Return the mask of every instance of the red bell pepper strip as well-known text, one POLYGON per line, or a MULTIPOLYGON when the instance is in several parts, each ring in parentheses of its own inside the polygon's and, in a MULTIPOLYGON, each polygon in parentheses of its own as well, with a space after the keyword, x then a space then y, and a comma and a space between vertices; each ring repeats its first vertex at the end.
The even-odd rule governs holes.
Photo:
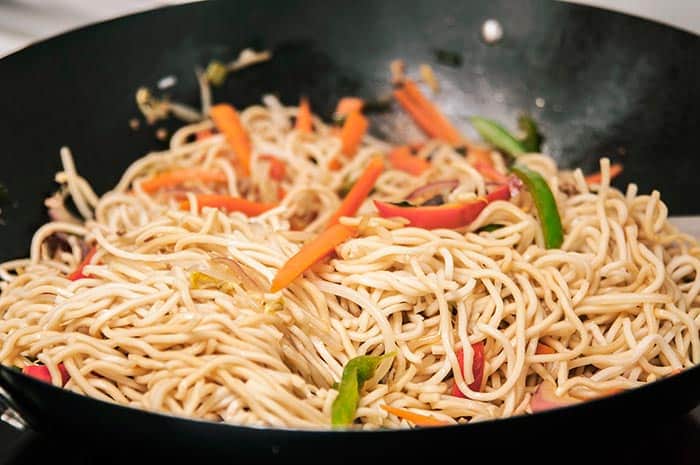
MULTIPOLYGON (((484 374, 484 345, 483 341, 480 341, 471 345, 474 352, 472 366, 472 370, 474 381, 468 385, 469 389, 476 392, 480 392, 482 386, 484 374)), ((453 386, 452 395, 461 398, 467 397, 461 391, 456 383, 453 386)), ((464 349, 456 353, 458 359, 460 368, 462 369, 464 362, 464 349)))
POLYGON ((374 200, 380 216, 384 218, 401 217, 408 219, 411 226, 427 229, 447 228, 451 229, 463 227, 474 221, 489 203, 499 200, 509 200, 511 196, 511 189, 518 188, 519 184, 512 178, 508 184, 501 186, 486 196, 473 201, 460 204, 448 204, 437 206, 402 206, 374 200))
MULTIPOLYGON (((22 368, 22 373, 36 379, 47 383, 51 383, 52 381, 51 375, 47 366, 43 365, 29 365, 22 368)), ((62 381, 62 387, 66 384, 70 378, 70 376, 64 365, 61 362, 58 366, 61 375, 62 381)))
POLYGON ((76 270, 68 276, 68 280, 75 281, 80 279, 90 277, 83 273, 84 267, 90 263, 97 250, 96 246, 93 246, 88 252, 76 270))

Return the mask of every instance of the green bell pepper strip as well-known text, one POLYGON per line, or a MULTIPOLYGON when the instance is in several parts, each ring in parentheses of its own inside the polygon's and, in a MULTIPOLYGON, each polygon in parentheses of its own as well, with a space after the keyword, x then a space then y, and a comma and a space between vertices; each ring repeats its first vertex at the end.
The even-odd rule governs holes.
POLYGON ((526 115, 521 115, 518 119, 518 128, 524 133, 524 137, 519 140, 521 144, 527 153, 540 153, 543 140, 543 136, 539 131, 537 125, 533 119, 526 115))
POLYGON ((526 150, 522 143, 514 137, 504 128, 493 120, 475 116, 469 119, 476 130, 484 140, 512 157, 516 157, 521 154, 526 153, 526 150))
POLYGON ((349 425, 353 422, 360 396, 360 391, 364 383, 374 376, 375 371, 379 364, 384 360, 395 356, 395 352, 379 356, 359 356, 349 360, 344 369, 342 375, 341 380, 337 387, 338 394, 332 405, 331 414, 332 426, 344 426, 349 425))
POLYGON ((510 168, 514 174, 520 178, 533 197, 538 214, 543 233, 546 249, 559 248, 563 241, 563 229, 561 221, 554 196, 547 183, 541 174, 522 165, 515 164, 510 168))

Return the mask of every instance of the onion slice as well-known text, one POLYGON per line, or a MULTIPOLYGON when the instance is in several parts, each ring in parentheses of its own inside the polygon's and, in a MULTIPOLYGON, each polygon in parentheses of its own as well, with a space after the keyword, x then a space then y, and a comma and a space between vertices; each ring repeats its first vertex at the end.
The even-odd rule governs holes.
POLYGON ((418 188, 408 195, 406 199, 408 201, 415 205, 421 205, 426 201, 438 195, 446 195, 453 191, 460 183, 457 179, 450 180, 438 181, 430 183, 418 188))

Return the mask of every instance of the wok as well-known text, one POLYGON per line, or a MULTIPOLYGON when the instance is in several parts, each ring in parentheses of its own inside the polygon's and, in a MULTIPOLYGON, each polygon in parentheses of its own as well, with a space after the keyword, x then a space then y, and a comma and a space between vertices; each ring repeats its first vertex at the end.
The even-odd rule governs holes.
MULTIPOLYGON (((700 166, 697 150, 698 106, 700 102, 700 38, 675 29, 615 13, 550 1, 453 2, 448 0, 331 2, 320 0, 274 2, 241 0, 234 2, 205 2, 151 11, 87 27, 47 40, 0 60, 3 156, 0 181, 7 186, 13 203, 5 209, 5 224, 0 229, 0 260, 26 256, 32 232, 46 220, 42 199, 55 188, 52 177, 59 168, 58 147, 70 145, 82 174, 93 182, 98 193, 109 189, 133 159, 164 144, 154 138, 154 128, 130 129, 128 121, 137 115, 133 94, 140 85, 152 86, 163 76, 174 75, 179 83, 167 92, 176 100, 198 105, 198 93, 192 69, 214 58, 231 59, 244 47, 272 48, 274 60, 240 72, 215 93, 215 101, 229 101, 241 107, 256 103, 264 93, 275 92, 287 105, 296 102, 300 94, 308 94, 314 108, 327 118, 340 95, 378 96, 389 90, 388 63, 399 56, 413 67, 431 62, 444 88, 437 102, 460 128, 469 133, 466 117, 480 113, 511 125, 521 111, 532 113, 547 137, 546 149, 563 166, 594 170, 600 155, 625 163, 625 173, 615 182, 621 186, 634 179, 642 192, 659 189, 673 214, 700 214, 693 195, 700 166), (480 39, 480 27, 486 18, 498 18, 506 33, 501 41, 490 46, 480 39), (465 63, 457 69, 435 63, 435 48, 459 51, 465 63)), ((105 447, 105 456, 134 458, 134 448, 145 444, 153 457, 271 461, 342 462, 382 456, 441 459, 459 448, 500 442, 498 454, 517 451, 546 437, 568 441, 585 434, 599 441, 677 413, 688 411, 700 402, 700 368, 615 396, 541 414, 444 428, 407 431, 312 431, 252 428, 190 420, 113 405, 57 389, 1 367, 0 380, 5 399, 31 428, 105 447)), ((377 115, 373 129, 389 139, 395 135, 380 133, 394 115, 377 115)))

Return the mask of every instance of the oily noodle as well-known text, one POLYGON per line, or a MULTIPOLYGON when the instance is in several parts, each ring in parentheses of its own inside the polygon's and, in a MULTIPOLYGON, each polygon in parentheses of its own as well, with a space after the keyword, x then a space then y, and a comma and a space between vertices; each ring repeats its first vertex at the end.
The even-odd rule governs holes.
MULTIPOLYGON (((380 407, 384 403, 430 415, 449 423, 482 420, 530 412, 530 400, 541 382, 555 383, 557 394, 585 400, 653 381, 700 362, 700 253, 696 241, 671 227, 658 192, 640 196, 634 183, 623 193, 609 186, 609 161, 601 161, 602 184, 591 191, 580 172, 559 172, 551 158, 537 154, 522 156, 522 162, 543 173, 555 193, 566 234, 561 250, 546 250, 530 196, 524 192, 510 202, 493 202, 467 230, 423 230, 373 216, 373 204, 366 202, 357 217, 342 220, 359 226, 359 236, 339 246, 336 257, 319 264, 279 294, 268 294, 269 283, 283 263, 320 230, 339 203, 338 189, 359 175, 370 157, 389 148, 383 142, 366 137, 358 154, 338 171, 324 169, 339 154, 340 139, 318 119, 315 134, 301 134, 289 125, 297 110, 266 96, 265 105, 243 110, 241 119, 252 137, 253 155, 250 179, 237 179, 223 135, 189 143, 195 132, 212 127, 210 121, 188 126, 173 134, 170 150, 142 157, 130 166, 114 189, 99 198, 77 173, 68 149, 61 150, 64 171, 56 177, 86 220, 47 223, 34 234, 30 257, 1 265, 0 328, 0 363, 23 367, 34 357, 49 367, 55 383, 61 383, 57 365, 63 362, 71 378, 65 388, 100 399, 140 408, 231 423, 293 427, 329 427, 331 407, 344 364, 357 355, 396 352, 364 386, 356 417, 363 428, 409 426, 380 407), (255 218, 206 208, 199 214, 193 192, 221 192, 261 201, 275 201, 279 186, 268 175, 269 166, 261 154, 271 154, 287 163, 286 194, 280 206, 255 218), (214 186, 195 183, 184 189, 145 193, 140 182, 158 173, 192 167, 224 172, 228 182, 214 186), (208 270, 217 256, 236 262, 248 278, 223 286, 192 285, 191 270, 208 270), (472 343, 485 341, 485 381, 480 393, 466 387, 472 382, 472 343), (98 247, 85 279, 67 280, 84 255, 85 243, 98 247), (474 232, 491 222, 506 226, 494 232, 474 232), (554 354, 536 354, 538 342, 553 348, 554 354), (177 199, 189 198, 191 211, 181 211, 177 199), (463 371, 455 353, 465 348, 463 371), (454 382, 467 398, 451 395, 454 382), (55 237, 63 238, 64 247, 50 246, 55 237)), ((459 178, 460 186, 451 196, 454 202, 486 193, 487 183, 458 153, 434 140, 421 149, 420 156, 431 156, 431 169, 418 177, 388 168, 379 179, 373 197, 397 202, 417 187, 436 180, 459 178)))

